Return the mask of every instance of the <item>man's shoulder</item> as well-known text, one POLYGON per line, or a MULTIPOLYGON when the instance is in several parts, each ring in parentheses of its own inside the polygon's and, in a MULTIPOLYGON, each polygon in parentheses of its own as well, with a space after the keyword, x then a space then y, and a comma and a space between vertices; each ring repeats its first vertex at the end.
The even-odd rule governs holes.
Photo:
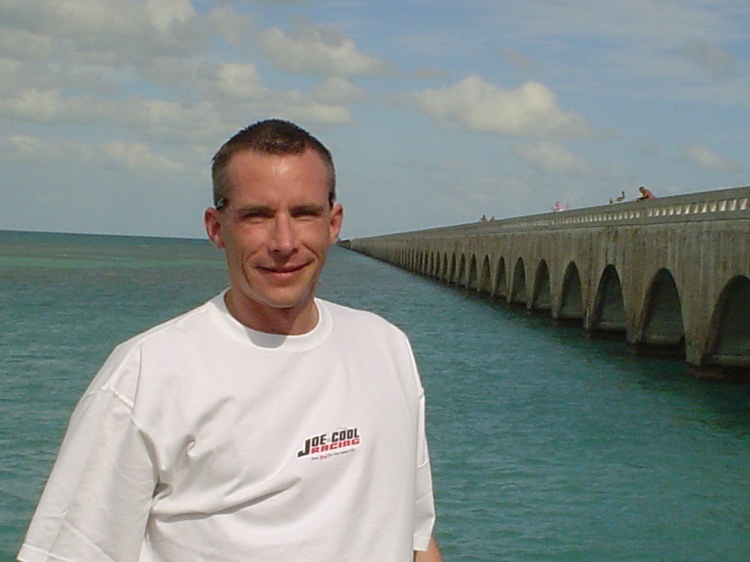
POLYGON ((212 322, 212 309, 216 309, 215 302, 218 297, 214 297, 200 305, 176 316, 159 323, 129 338, 123 342, 117 347, 128 348, 138 347, 151 342, 158 343, 180 337, 202 336, 212 322))
POLYGON ((317 299, 318 303, 326 308, 331 316, 335 325, 350 327, 355 326, 359 328, 366 327, 369 329, 382 330, 399 334, 403 334, 403 330, 382 316, 374 312, 362 309, 355 308, 337 303, 321 299, 317 299))
POLYGON ((316 298, 316 302, 324 307, 335 317, 350 319, 365 321, 381 322, 390 323, 378 314, 367 310, 357 308, 323 299, 316 298))

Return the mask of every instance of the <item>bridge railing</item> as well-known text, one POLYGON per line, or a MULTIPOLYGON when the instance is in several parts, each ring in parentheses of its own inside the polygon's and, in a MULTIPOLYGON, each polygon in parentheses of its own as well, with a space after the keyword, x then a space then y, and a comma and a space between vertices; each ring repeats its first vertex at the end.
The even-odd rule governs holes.
POLYGON ((513 230, 578 228, 653 224, 673 222, 692 222, 726 220, 750 219, 750 186, 659 198, 557 212, 552 212, 508 219, 493 220, 371 237, 366 240, 409 238, 427 238, 466 235, 489 235, 513 230))

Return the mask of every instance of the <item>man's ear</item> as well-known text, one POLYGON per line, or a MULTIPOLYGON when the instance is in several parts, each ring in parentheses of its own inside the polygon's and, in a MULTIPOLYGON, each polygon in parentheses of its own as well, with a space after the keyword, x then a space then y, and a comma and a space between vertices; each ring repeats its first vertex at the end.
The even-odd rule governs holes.
POLYGON ((223 249, 225 245, 222 232, 222 227, 220 213, 217 209, 209 206, 204 213, 204 224, 207 235, 210 241, 218 248, 223 249))
POLYGON ((343 219, 343 208, 341 204, 335 203, 331 211, 329 225, 330 232, 329 241, 331 245, 335 244, 337 241, 342 227, 343 219))

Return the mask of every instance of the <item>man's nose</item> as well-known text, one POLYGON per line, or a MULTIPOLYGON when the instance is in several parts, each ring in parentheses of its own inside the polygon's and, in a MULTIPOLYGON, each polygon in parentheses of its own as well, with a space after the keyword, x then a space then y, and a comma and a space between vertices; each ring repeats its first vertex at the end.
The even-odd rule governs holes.
POLYGON ((281 215, 275 218, 270 243, 270 251, 280 253, 291 253, 295 248, 297 243, 295 233, 293 222, 291 217, 281 215))

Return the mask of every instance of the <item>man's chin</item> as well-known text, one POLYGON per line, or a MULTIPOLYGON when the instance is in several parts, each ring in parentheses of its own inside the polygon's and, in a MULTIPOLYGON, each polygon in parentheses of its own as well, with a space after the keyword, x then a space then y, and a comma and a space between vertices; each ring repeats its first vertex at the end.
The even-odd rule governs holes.
POLYGON ((258 299, 253 299, 257 304, 270 309, 287 312, 302 311, 308 308, 313 303, 313 297, 310 295, 288 294, 275 294, 273 295, 265 295, 258 299))

